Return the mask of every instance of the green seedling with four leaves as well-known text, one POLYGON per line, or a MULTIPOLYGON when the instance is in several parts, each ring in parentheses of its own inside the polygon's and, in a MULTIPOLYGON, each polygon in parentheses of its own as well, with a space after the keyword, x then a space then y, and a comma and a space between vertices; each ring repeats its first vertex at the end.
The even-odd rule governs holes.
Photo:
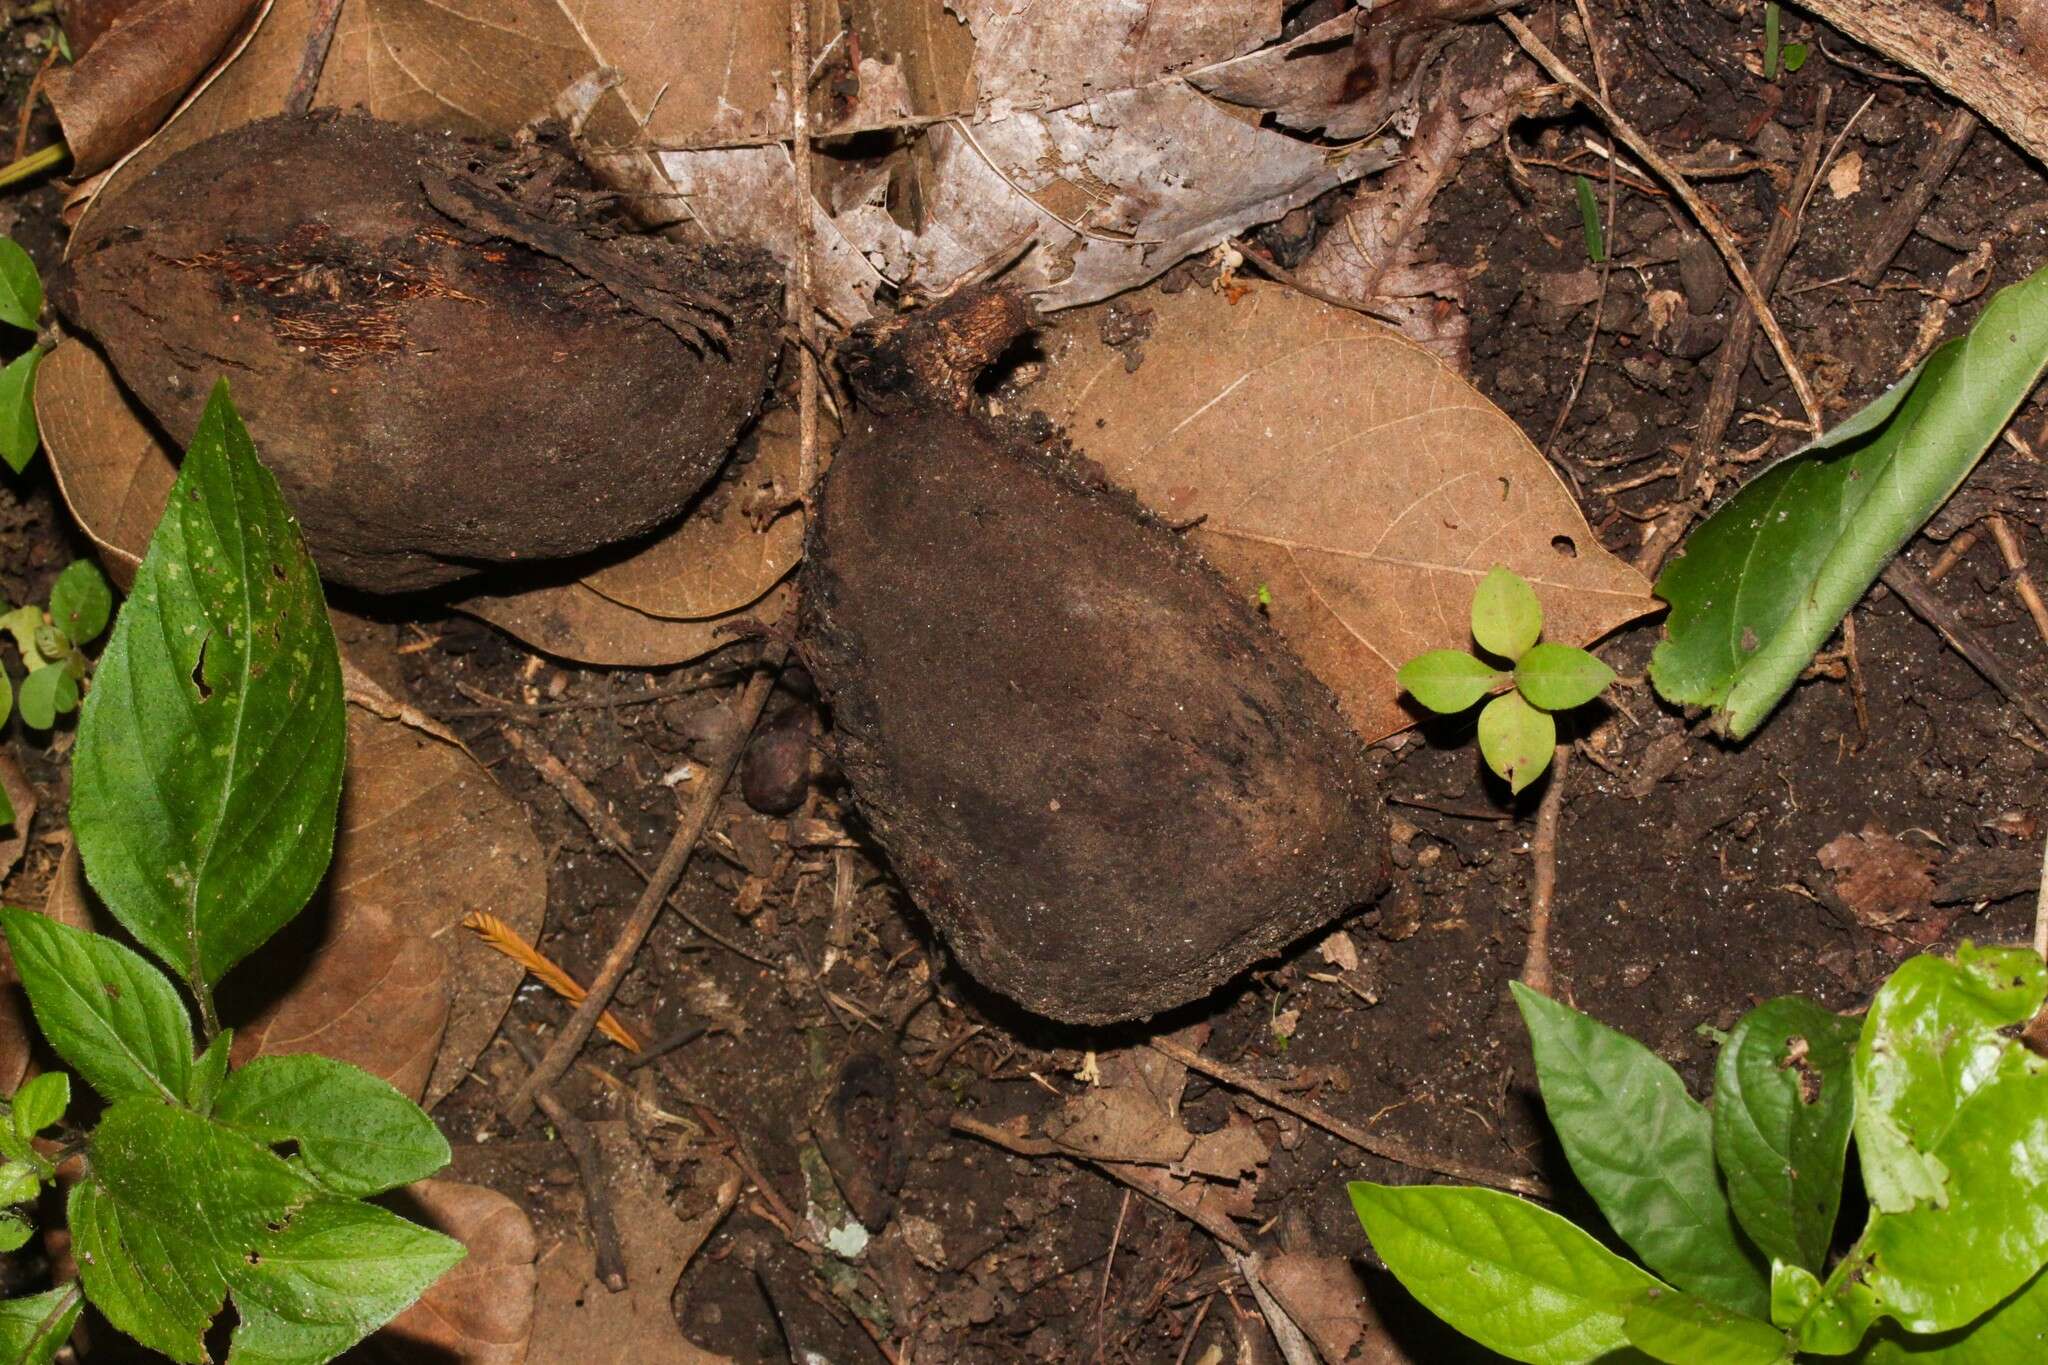
POLYGON ((1576 708, 1596 698, 1615 678, 1609 666, 1583 649, 1539 641, 1543 624, 1542 608, 1531 586, 1520 576, 1498 565, 1487 574, 1475 591, 1471 611, 1472 636, 1484 654, 1505 662, 1504 668, 1468 652, 1444 649, 1425 652, 1402 665, 1398 683, 1422 705, 1439 714, 1460 714, 1490 696, 1477 721, 1482 757, 1518 794, 1549 766, 1556 744, 1555 713, 1576 708))
POLYGON ((1500 1191, 1475 1187, 1351 1184, 1350 1197, 1378 1256, 1425 1308, 1497 1353, 1535 1365, 1588 1365, 1651 1360, 1673 1365, 1767 1365, 1832 1358, 1858 1365, 2002 1365, 2042 1359, 2048 1316, 2048 1062, 2012 1035, 2048 997, 2048 969, 2030 948, 1977 948, 1965 942, 1952 958, 1924 954, 1900 965, 1858 1021, 1794 996, 1770 1000, 1745 1014, 1718 1049, 1711 1106, 1694 1101, 1675 1070, 1648 1048, 1570 1007, 1515 983, 1545 1110, 1573 1172, 1635 1262, 1557 1213, 1500 1191), (1861 1232, 1844 1253, 1834 1251, 1852 1140, 1868 1205, 1861 1232))
MULTIPOLYGON (((81 684, 92 666, 83 648, 104 633, 112 616, 112 591, 95 564, 82 560, 67 566, 53 585, 47 612, 36 604, 19 605, 0 617, 0 631, 13 638, 27 671, 17 698, 23 722, 37 729, 50 729, 58 717, 77 709, 81 684)), ((16 703, 15 688, 4 670, 0 670, 0 724, 16 703)))
MULTIPOLYGON (((25 468, 40 444, 33 403, 34 381, 46 348, 36 343, 0 370, 0 456, 17 474, 25 468)), ((39 273, 25 250, 10 238, 0 237, 0 323, 33 334, 38 331, 44 296, 39 273)))

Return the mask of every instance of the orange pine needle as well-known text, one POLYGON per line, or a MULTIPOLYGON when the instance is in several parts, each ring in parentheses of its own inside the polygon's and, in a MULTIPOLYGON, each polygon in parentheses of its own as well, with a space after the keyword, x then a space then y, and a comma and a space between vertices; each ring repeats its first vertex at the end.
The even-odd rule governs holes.
MULTIPOLYGON (((580 1004, 588 995, 584 987, 499 918, 481 911, 473 911, 463 918, 462 924, 478 934, 485 943, 519 963, 539 981, 572 1004, 580 1004)), ((639 1041, 607 1009, 598 1018, 596 1027, 614 1042, 632 1052, 641 1052, 639 1041)))

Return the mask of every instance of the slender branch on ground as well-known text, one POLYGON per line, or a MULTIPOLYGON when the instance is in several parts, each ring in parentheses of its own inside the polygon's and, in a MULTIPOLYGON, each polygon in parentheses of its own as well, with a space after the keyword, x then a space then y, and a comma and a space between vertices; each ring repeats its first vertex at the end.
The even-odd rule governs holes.
POLYGON ((1569 742, 1556 746, 1549 783, 1541 799, 1530 844, 1530 900, 1528 941, 1520 980, 1531 989, 1547 996, 1552 994, 1550 946, 1556 883, 1557 853, 1564 793, 1573 749, 1569 742))
POLYGON ((302 116, 310 108, 333 40, 343 0, 316 0, 308 24, 300 63, 284 100, 283 113, 302 116))
POLYGON ((625 975, 696 848, 753 732, 786 652, 786 645, 769 650, 738 704, 739 717, 731 743, 715 770, 707 770, 686 814, 658 865, 649 873, 646 886, 629 919, 589 987, 589 996, 579 1005, 533 1071, 502 1109, 512 1124, 523 1123, 532 1112, 534 1091, 554 1083, 567 1070, 625 975))
MULTIPOLYGON (((550 1086, 534 1090, 533 1098, 570 1151, 584 1189, 588 1219, 595 1245, 595 1273, 610 1292, 617 1293, 627 1288, 627 1275, 620 1236, 611 1204, 603 1159, 588 1126, 562 1103, 550 1086)), ((517 1025, 505 1028, 504 1037, 530 1068, 537 1064, 537 1052, 531 1038, 517 1025)))
POLYGON ((1232 247, 1267 277, 1310 298, 1390 324, 1400 321, 1395 315, 1375 309, 1368 304, 1326 291, 1304 280, 1284 267, 1246 239, 1240 238, 1232 242, 1232 247))
MULTIPOLYGON (((1615 156, 1604 157, 1606 172, 1606 190, 1598 290, 1589 333, 1565 400, 1542 447, 1544 454, 1556 462, 1555 446, 1580 396, 1602 328, 1613 268, 1616 210, 1618 195, 1618 174, 1615 156)), ((1574 0, 1593 67, 1599 94, 1603 100, 1612 100, 1595 28, 1585 0, 1574 0)), ((1575 461, 1564 466, 1576 490, 1581 491, 1575 461)))
POLYGON ((1539 1198, 1549 1198, 1553 1194, 1548 1184, 1538 1178, 1518 1176, 1427 1152, 1399 1139, 1375 1135, 1331 1115, 1317 1106, 1288 1095, 1239 1068, 1205 1056, 1169 1038, 1156 1037, 1147 1041, 1151 1048, 1179 1064, 1250 1095, 1269 1106, 1291 1114, 1372 1155, 1410 1167, 1539 1198))
POLYGON ((1890 203, 1853 278, 1867 287, 1875 287, 1914 230, 1938 189, 1952 172, 1980 126, 1978 117, 1967 107, 1959 107, 1951 112, 1942 132, 1919 167, 1912 185, 1890 203))
POLYGON ((1910 566, 1897 559, 1883 573, 1881 581, 1895 592, 1910 609, 1931 627, 2030 721, 2041 734, 2048 737, 2048 714, 2032 693, 1991 650, 1974 629, 1944 604, 1910 566))
POLYGON ((790 71, 796 246, 790 302, 798 330, 799 400, 799 493, 804 505, 807 528, 815 524, 815 491, 818 475, 818 418, 817 323, 814 299, 815 244, 813 164, 808 98, 811 67, 809 0, 789 0, 790 71))
POLYGON ((2044 643, 2048 643, 2048 608, 2031 577, 2023 549, 2015 533, 2001 514, 1992 513, 1984 521, 1996 541, 2006 568, 2012 576, 2012 586, 2024 605, 2044 643))
POLYGON ((1503 13, 1496 16, 1532 57, 1606 123, 1612 135, 1630 147, 1641 161, 1667 183, 1721 253, 1729 269, 1773 345, 1816 436, 1821 432, 1821 420, 1817 400, 1793 349, 1746 264, 1732 232, 1683 175, 1594 90, 1590 87, 1514 14, 1503 13))

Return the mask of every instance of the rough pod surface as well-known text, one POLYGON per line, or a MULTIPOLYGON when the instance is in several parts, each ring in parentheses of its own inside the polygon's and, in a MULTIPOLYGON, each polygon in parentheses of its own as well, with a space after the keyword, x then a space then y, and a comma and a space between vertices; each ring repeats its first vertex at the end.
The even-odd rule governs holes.
POLYGON ((451 582, 490 564, 571 556, 644 531, 678 514, 715 471, 762 399, 779 321, 779 272, 765 256, 744 250, 694 248, 606 232, 575 164, 543 142, 492 152, 358 115, 326 113, 251 123, 185 150, 93 214, 50 292, 65 320, 100 345, 124 383, 181 446, 190 436, 214 381, 225 376, 263 455, 301 520, 326 578, 378 592, 451 582))
POLYGON ((1032 1010, 1067 1022, 1103 1023, 1145 1016, 1200 998, 1258 959, 1376 894, 1383 884, 1384 824, 1360 740, 1342 724, 1330 694, 1174 532, 1067 461, 967 414, 973 374, 1027 323, 1022 304, 1006 293, 957 298, 854 347, 848 368, 865 407, 827 476, 803 573, 801 653, 830 702, 841 762, 861 810, 914 898, 973 975, 1032 1010))

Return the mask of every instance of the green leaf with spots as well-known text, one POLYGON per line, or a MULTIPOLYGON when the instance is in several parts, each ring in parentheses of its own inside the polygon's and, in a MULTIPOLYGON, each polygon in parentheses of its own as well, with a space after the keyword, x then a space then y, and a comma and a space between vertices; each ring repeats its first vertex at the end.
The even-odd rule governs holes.
POLYGON ((1809 1001, 1790 997, 1773 1000, 1746 1013, 1723 1046, 1717 1061, 1713 1114, 1713 1143, 1733 1210, 1744 1232, 1766 1256, 1817 1273, 1823 1269, 1838 1212, 1848 1141, 1855 1109, 1850 1065, 1861 1022, 1838 1016, 1809 1001))
POLYGON ((342 771, 345 727, 337 651, 315 570, 272 477, 262 466, 222 383, 209 400, 159 524, 95 674, 79 725, 71 818, 88 879, 121 923, 208 1000, 212 984, 304 907, 331 857, 342 771))
POLYGON ((346 1063, 311 1053, 258 1058, 231 1076, 213 1108, 215 1119, 267 1145, 291 1142, 307 1173, 332 1193, 354 1196, 373 1195, 430 1176, 448 1163, 451 1153, 445 1137, 419 1106, 386 1082, 346 1063))
POLYGON ((50 592, 49 609, 55 625, 72 644, 82 646, 98 638, 110 622, 113 606, 112 591, 104 575, 93 561, 81 559, 73 562, 60 573, 50 592))
POLYGON ((1552 643, 1539 643, 1531 647, 1517 663, 1514 673, 1515 686, 1529 702, 1542 709, 1555 712, 1575 708, 1593 700, 1614 681, 1615 674, 1607 664, 1585 650, 1552 643))
POLYGON ((1497 565, 1482 579, 1475 592, 1471 610, 1472 633, 1479 645, 1488 652, 1512 662, 1518 659, 1539 637, 1543 621, 1542 609, 1533 589, 1520 575, 1497 565))
POLYGON ((1510 691, 1492 699, 1480 713, 1478 735, 1482 755, 1493 772, 1509 782, 1512 792, 1519 793, 1538 777, 1551 762, 1556 744, 1556 726, 1551 714, 1533 707, 1518 692, 1510 691))
POLYGON ((1400 1282, 1424 1306, 1465 1335, 1506 1357, 1534 1365, 1622 1364, 1627 1359, 1626 1313, 1660 1283, 1559 1215, 1513 1196, 1487 1189, 1445 1186, 1394 1187, 1355 1181, 1348 1186, 1355 1209, 1377 1253, 1400 1282))
POLYGON ((1398 674, 1399 685, 1430 710, 1442 714, 1454 714, 1465 710, 1508 681, 1508 675, 1463 651, 1433 650, 1417 656, 1403 665, 1398 674))
POLYGON ((1715 1164, 1711 1121, 1705 1108, 1689 1096, 1675 1071, 1642 1044, 1582 1013, 1515 982, 1510 986, 1531 1035, 1543 1103, 1573 1170, 1615 1231, 1661 1278, 1712 1302, 1761 1319, 1769 1308, 1768 1268, 1741 1239, 1715 1164))
POLYGON ((67 1073, 58 1071, 42 1073, 23 1082, 11 1098, 9 1122, 16 1136, 25 1142, 61 1120, 70 1102, 70 1081, 67 1073))
POLYGON ((179 1104, 186 1096, 193 1064, 190 1018, 172 983, 153 965, 121 944, 24 910, 5 909, 0 918, 38 1026, 55 1051, 110 1103, 136 1097, 179 1104))

